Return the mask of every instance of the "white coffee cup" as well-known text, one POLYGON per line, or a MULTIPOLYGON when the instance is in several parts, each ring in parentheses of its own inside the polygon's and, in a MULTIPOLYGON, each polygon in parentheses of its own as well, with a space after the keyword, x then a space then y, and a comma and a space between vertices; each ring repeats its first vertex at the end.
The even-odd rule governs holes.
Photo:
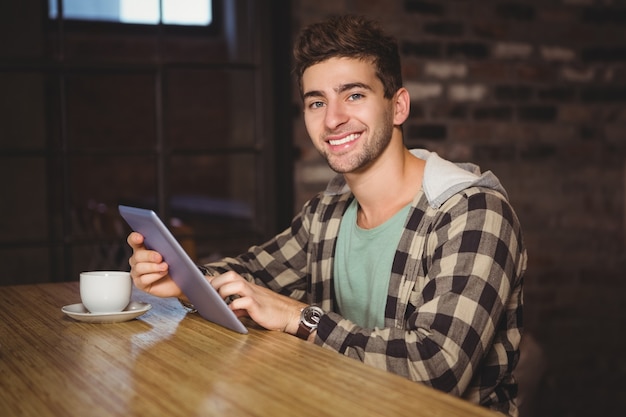
POLYGON ((128 305, 130 301, 132 286, 132 281, 129 272, 117 271, 89 271, 80 273, 80 294, 81 300, 86 309, 91 313, 107 313, 123 311, 128 305))

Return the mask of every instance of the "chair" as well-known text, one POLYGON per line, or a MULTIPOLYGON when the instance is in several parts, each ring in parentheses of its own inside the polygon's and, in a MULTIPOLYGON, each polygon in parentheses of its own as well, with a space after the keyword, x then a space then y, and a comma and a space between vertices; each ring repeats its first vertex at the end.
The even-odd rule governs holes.
POLYGON ((547 359, 541 346, 532 333, 525 333, 522 337, 520 344, 520 359, 513 373, 518 383, 518 404, 520 417, 532 417, 534 414, 536 395, 543 381, 547 366, 547 359))

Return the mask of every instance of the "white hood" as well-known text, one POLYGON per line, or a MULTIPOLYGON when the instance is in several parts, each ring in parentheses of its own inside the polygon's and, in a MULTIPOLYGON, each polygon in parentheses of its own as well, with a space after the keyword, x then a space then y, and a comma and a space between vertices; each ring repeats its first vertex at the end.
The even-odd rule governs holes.
MULTIPOLYGON (((495 175, 490 171, 482 173, 477 165, 470 163, 454 163, 439 157, 437 153, 421 149, 414 149, 410 152, 415 156, 426 161, 422 187, 431 207, 438 208, 448 199, 455 194, 467 188, 474 186, 484 187, 498 191, 508 200, 507 193, 495 175)), ((327 194, 342 194, 350 191, 343 175, 339 174, 331 180, 325 192, 327 194)))

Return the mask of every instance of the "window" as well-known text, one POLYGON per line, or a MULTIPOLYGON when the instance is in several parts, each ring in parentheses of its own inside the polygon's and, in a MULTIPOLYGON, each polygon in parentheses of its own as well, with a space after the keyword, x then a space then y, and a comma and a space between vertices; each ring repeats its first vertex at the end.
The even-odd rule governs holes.
MULTIPOLYGON (((0 47, 0 124, 2 131, 0 142, 0 258, 3 268, 0 285, 76 279, 83 270, 128 268, 129 247, 125 242, 127 232, 117 210, 118 203, 155 209, 170 224, 185 249, 198 263, 224 256, 234 256, 278 233, 277 218, 285 228, 291 217, 291 168, 290 118, 280 117, 289 106, 290 91, 273 85, 289 85, 288 62, 275 63, 272 39, 288 40, 287 34, 276 36, 281 26, 270 24, 280 3, 254 0, 208 0, 212 14, 210 26, 173 25, 168 18, 157 24, 123 23, 117 19, 89 21, 71 8, 72 0, 32 2, 32 14, 8 8, 6 20, 19 19, 12 27, 18 40, 26 39, 24 50, 36 50, 39 56, 14 57, 14 48, 0 47), (286 96, 283 109, 274 98, 278 90, 286 96), (280 135, 273 132, 279 123, 285 123, 280 135)), ((73 3, 96 5, 113 2, 119 16, 119 0, 80 0, 73 3)), ((154 0, 165 13, 166 0, 154 0)))
POLYGON ((60 15, 60 9, 65 20, 90 21, 96 21, 116 23, 154 25, 161 23, 167 25, 190 26, 211 26, 213 19, 212 0, 48 0, 49 6, 48 15, 50 19, 57 19, 60 15))

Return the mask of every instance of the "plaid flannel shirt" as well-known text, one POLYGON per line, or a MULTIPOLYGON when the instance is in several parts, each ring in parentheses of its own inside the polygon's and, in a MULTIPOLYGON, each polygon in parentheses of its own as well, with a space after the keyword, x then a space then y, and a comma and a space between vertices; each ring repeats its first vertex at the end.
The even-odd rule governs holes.
POLYGON ((335 312, 333 266, 336 241, 342 216, 353 195, 349 192, 320 194, 308 202, 285 231, 261 246, 252 247, 246 254, 208 265, 216 272, 235 271, 248 279, 282 294, 320 306, 327 312, 320 321, 315 343, 378 368, 384 369, 501 412, 514 415, 518 412, 514 401, 517 387, 511 374, 518 360, 522 321, 522 277, 527 263, 518 218, 504 196, 497 191, 480 187, 470 187, 455 194, 436 209, 429 203, 423 191, 414 200, 393 262, 385 312, 385 329, 361 328, 335 312))

